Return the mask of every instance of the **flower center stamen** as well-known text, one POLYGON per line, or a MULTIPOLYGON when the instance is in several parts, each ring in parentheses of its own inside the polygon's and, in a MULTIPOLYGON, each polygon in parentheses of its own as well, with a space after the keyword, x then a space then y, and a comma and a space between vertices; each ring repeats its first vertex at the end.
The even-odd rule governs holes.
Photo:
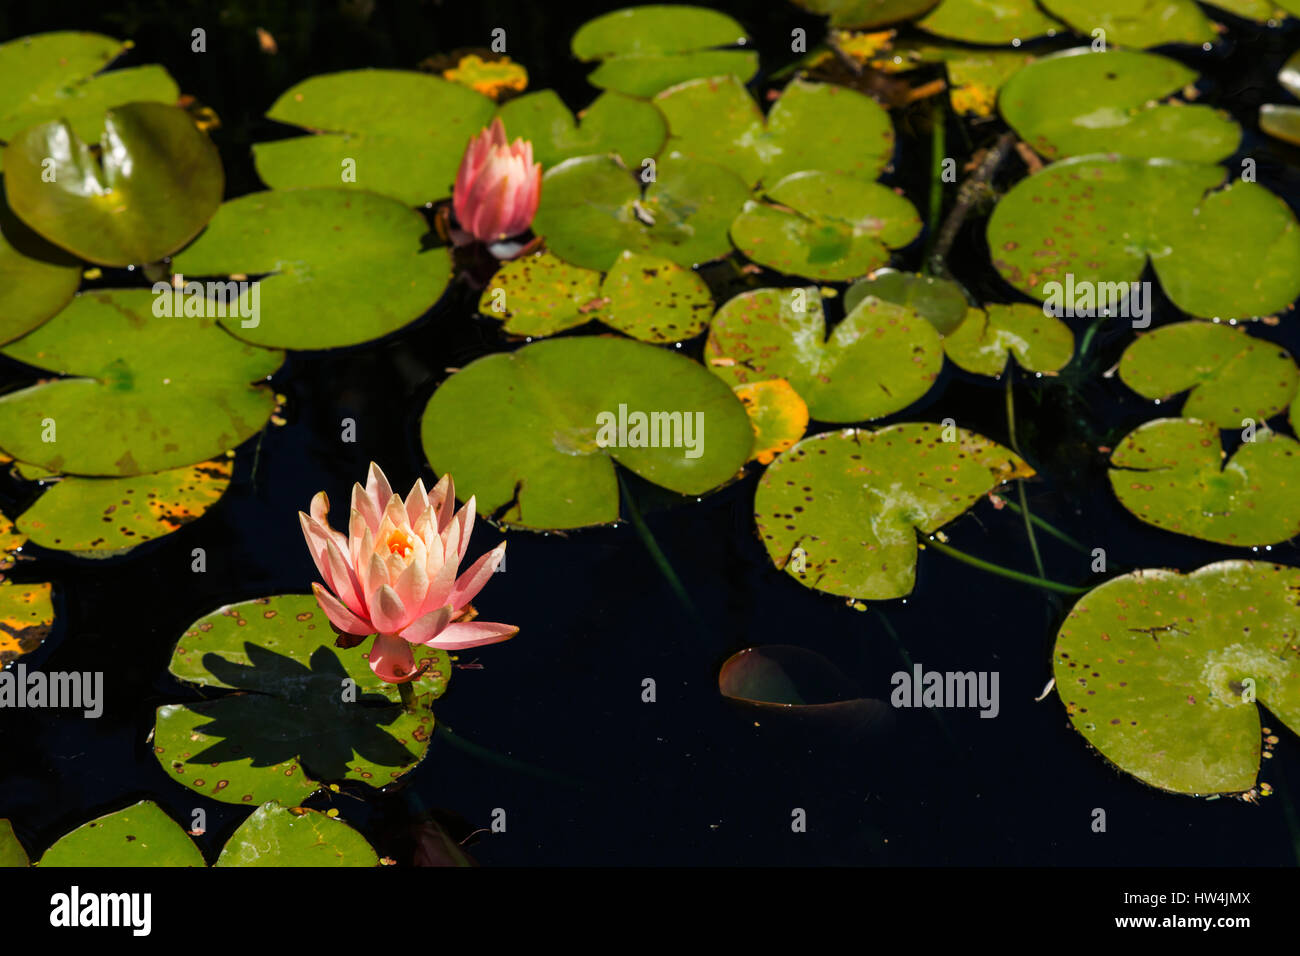
POLYGON ((413 540, 406 532, 400 529, 396 529, 390 533, 386 541, 386 546, 390 554, 397 555, 403 559, 408 558, 413 548, 413 540))

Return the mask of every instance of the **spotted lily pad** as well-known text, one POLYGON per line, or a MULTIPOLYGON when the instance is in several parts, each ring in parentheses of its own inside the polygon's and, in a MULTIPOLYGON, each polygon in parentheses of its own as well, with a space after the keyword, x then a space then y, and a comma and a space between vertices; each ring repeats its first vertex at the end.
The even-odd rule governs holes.
POLYGON ((1058 631, 1054 657, 1055 685, 1075 728, 1107 759, 1147 784, 1172 792, 1190 794, 1238 793, 1254 788, 1262 754, 1259 704, 1292 729, 1300 728, 1300 670, 1296 635, 1300 630, 1300 571, 1290 567, 1253 561, 1221 561, 1185 575, 1162 569, 1136 571, 1108 580, 1078 601, 1058 631))
POLYGON ((423 446, 435 473, 453 473, 462 496, 477 495, 478 509, 514 526, 561 530, 617 521, 619 500, 615 461, 653 483, 682 494, 700 495, 727 482, 744 466, 754 439, 744 408, 731 389, 691 360, 670 351, 624 339, 600 337, 571 337, 531 344, 511 353, 494 354, 478 359, 445 381, 433 394, 420 425, 423 446))
POLYGON ((649 5, 614 11, 587 22, 573 35, 571 46, 573 54, 582 61, 601 61, 587 80, 597 87, 646 98, 672 85, 699 77, 734 75, 746 81, 758 71, 757 52, 725 48, 744 44, 748 40, 743 27, 729 16, 707 8, 680 5, 649 5))
POLYGON ((830 26, 855 29, 886 25, 914 18, 934 6, 937 0, 793 0, 797 5, 812 13, 830 16, 830 26))
POLYGON ((361 648, 337 649, 335 633, 313 596, 280 595, 229 605, 195 622, 179 640, 168 668, 173 677, 200 686, 237 692, 191 703, 158 707, 153 751, 169 776, 197 792, 224 802, 258 804, 274 799, 294 806, 328 781, 355 780, 382 787, 411 770, 425 754, 435 724, 428 706, 445 691, 451 673, 447 652, 422 646, 415 649, 417 661, 432 659, 431 669, 414 684, 419 706, 411 712, 400 706, 398 688, 373 675, 361 648))
POLYGON ((770 379, 734 386, 734 391, 745 406, 755 433, 755 442, 749 459, 764 465, 770 464, 776 455, 795 445, 805 434, 810 418, 806 403, 785 379, 770 379))
POLYGON ((5 579, 0 581, 0 667, 38 648, 50 633, 54 623, 55 614, 51 597, 52 585, 48 583, 19 583, 5 579))
POLYGON ((833 172, 873 182, 893 156, 894 134, 888 113, 869 97, 844 87, 794 80, 785 89, 766 117, 743 85, 732 76, 698 79, 666 90, 654 100, 669 121, 669 148, 684 155, 729 167, 749 183, 774 184, 793 173, 810 170, 833 172))
POLYGON ((1242 136, 1239 126, 1225 113, 1205 105, 1159 102, 1195 82, 1198 74, 1171 58, 1130 50, 1091 52, 1089 48, 1076 48, 1040 58, 1017 73, 1003 86, 998 103, 1003 116, 1027 144, 1050 159, 1097 152, 1113 152, 1132 157, 1157 157, 1214 163, 1234 153, 1242 136))
POLYGON ((918 534, 930 534, 956 518, 1002 482, 1031 475, 1034 471, 1010 450, 964 429, 924 423, 905 423, 873 431, 850 428, 811 436, 780 456, 763 474, 756 493, 754 511, 760 537, 775 565, 807 587, 848 598, 886 600, 911 594, 915 581, 918 534))
POLYGON ((576 119, 554 91, 546 89, 515 98, 500 108, 499 114, 510 140, 519 137, 532 142, 535 160, 548 168, 572 157, 599 154, 616 154, 628 168, 639 168, 645 159, 655 157, 663 145, 667 134, 666 122, 657 108, 652 104, 616 93, 608 92, 601 95, 576 119))
POLYGON ((446 247, 421 249, 428 227, 422 215, 385 196, 339 189, 302 189, 255 193, 224 203, 203 235, 173 261, 172 270, 190 280, 208 276, 223 280, 232 275, 262 275, 255 291, 250 287, 240 295, 240 316, 221 319, 223 325, 240 338, 263 346, 298 349, 317 349, 347 346, 383 336, 415 320, 438 300, 451 278, 451 259, 446 247), (249 316, 256 301, 258 314, 249 316))
POLYGON ((269 376, 281 364, 284 354, 239 343, 207 318, 159 318, 153 314, 154 294, 144 289, 83 293, 53 319, 2 350, 6 356, 71 377, 36 385, 0 396, 0 447, 17 459, 64 474, 125 476, 176 468, 214 458, 253 435, 264 426, 276 403, 271 390, 251 384, 269 376))
POLYGON ((1141 49, 1158 47, 1170 44, 1189 44, 1200 45, 1214 42, 1218 38, 1208 17, 1192 0, 1038 0, 1043 8, 1084 36, 1090 36, 1095 29, 1103 29, 1107 45, 1141 49))
POLYGON ((1042 36, 1053 36, 1063 25, 1042 12, 1033 0, 944 0, 916 25, 933 34, 953 40, 976 44, 1005 45, 1042 36))
POLYGON ((155 262, 182 247, 202 229, 219 206, 225 182, 218 151, 185 111, 156 103, 132 103, 106 111, 97 156, 68 123, 58 120, 30 127, 15 135, 4 148, 5 190, 9 207, 27 225, 48 240, 94 263, 116 266, 155 262))
POLYGON ((6 819, 0 819, 0 868, 11 868, 28 867, 29 859, 23 847, 17 839, 10 821, 6 819))
POLYGON ((646 186, 643 196, 639 177, 611 158, 597 156, 572 158, 549 170, 544 177, 541 203, 533 225, 534 232, 545 236, 550 251, 571 264, 601 271, 610 269, 624 250, 661 256, 686 267, 723 256, 732 250, 727 230, 749 194, 744 182, 722 166, 673 155, 658 161, 655 181, 646 186))
POLYGON ((1065 283, 1070 276, 1074 287, 1139 281, 1149 260, 1167 295, 1180 310, 1199 317, 1246 318, 1265 315, 1287 308, 1300 292, 1300 229, 1286 203, 1256 183, 1236 181, 1218 190, 1226 175, 1221 166, 1097 155, 1071 158, 1050 165, 1017 184, 995 207, 987 231, 995 267, 1013 286, 1030 295, 1047 300, 1053 293, 1050 283, 1065 283))
POLYGON ((201 853, 182 827, 154 802, 145 800, 119 811, 105 815, 81 825, 55 842, 40 859, 38 865, 44 867, 204 867, 205 863, 201 853))
POLYGON ((83 557, 109 557, 174 531, 202 515, 221 498, 229 484, 234 461, 224 458, 158 473, 122 478, 93 478, 67 477, 59 480, 19 517, 18 528, 35 544, 51 549, 74 552, 83 557))
POLYGON ((806 402, 812 418, 826 422, 852 422, 883 417, 905 408, 929 391, 942 366, 943 350, 937 330, 911 309, 867 295, 827 336, 821 297, 816 288, 801 289, 763 289, 739 294, 721 307, 714 318, 705 349, 705 361, 713 372, 733 385, 784 377, 806 402))
POLYGON ((1124 438, 1112 455, 1109 476, 1112 487, 1123 506, 1147 524, 1196 538, 1241 547, 1278 544, 1300 533, 1300 444, 1290 437, 1265 430, 1256 432, 1252 441, 1243 442, 1234 455, 1225 462, 1217 425, 1193 419, 1160 419, 1143 424, 1124 438))
POLYGON ((80 264, 76 258, 42 238, 21 222, 10 210, 0 187, 0 345, 19 337, 37 326, 66 306, 75 293, 81 280, 80 264))
POLYGON ((444 79, 457 83, 498 101, 506 92, 521 92, 528 87, 528 75, 526 69, 503 54, 495 59, 487 60, 476 54, 467 54, 459 59, 454 67, 443 70, 441 74, 444 79))
POLYGON ((1181 416, 1210 422, 1222 428, 1241 428, 1246 417, 1260 423, 1287 408, 1296 394, 1300 373, 1288 351, 1246 333, 1244 329, 1200 322, 1186 322, 1162 327, 1137 338, 1124 352, 1119 365, 1120 379, 1145 398, 1163 401, 1190 389, 1190 393, 1182 409, 1181 416))
POLYGON ((793 645, 766 645, 748 648, 734 654, 724 662, 718 676, 719 689, 723 696, 753 711, 764 720, 789 721, 806 726, 858 733, 891 724, 892 710, 885 701, 862 697, 852 681, 830 661, 820 654, 793 645))
POLYGON ((1020 366, 1028 371, 1048 374, 1058 372, 1068 364, 1074 352, 1074 337, 1069 327, 1059 319, 1046 315, 1042 308, 1023 304, 990 304, 983 309, 971 308, 961 326, 943 339, 944 352, 956 365, 972 373, 990 376, 1000 376, 1012 355, 1020 366))
POLYGON ((910 202, 887 187, 840 174, 810 171, 791 174, 764 191, 767 203, 748 201, 731 226, 731 235, 738 248, 750 259, 788 274, 831 281, 853 279, 889 261, 889 249, 905 246, 921 231, 920 219, 910 202))
POLYGON ((214 865, 218 867, 373 867, 378 865, 378 856, 365 838, 346 823, 315 810, 283 807, 277 802, 271 801, 262 805, 238 827, 223 849, 214 865))
POLYGON ((968 307, 967 299, 960 286, 952 280, 887 269, 881 269, 853 284, 846 292, 843 300, 845 312, 851 312, 867 295, 910 308, 925 318, 943 335, 948 335, 964 322, 968 307))
POLYGON ((469 139, 490 123, 496 105, 490 98, 458 84, 423 73, 393 70, 365 69, 312 76, 280 95, 267 113, 267 119, 306 128, 310 135, 255 144, 253 150, 258 174, 271 188, 330 187, 377 192, 414 206, 450 197, 459 163, 469 139))
POLYGON ((175 104, 180 91, 165 69, 154 64, 101 72, 129 48, 132 44, 94 33, 54 32, 20 38, 0 45, 0 143, 8 140, 25 128, 50 120, 65 120, 82 140, 98 137, 105 109, 126 103, 146 101, 175 104))
POLYGON ((570 265, 548 251, 540 254, 518 258, 504 264, 495 274, 480 297, 479 308, 481 314, 504 321, 507 333, 520 336, 546 336, 591 322, 600 294, 601 275, 599 271, 570 265))

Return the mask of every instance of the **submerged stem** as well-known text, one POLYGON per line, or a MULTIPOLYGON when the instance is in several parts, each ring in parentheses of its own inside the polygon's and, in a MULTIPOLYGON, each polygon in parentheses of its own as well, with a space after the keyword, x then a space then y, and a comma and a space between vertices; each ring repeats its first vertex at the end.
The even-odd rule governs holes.
POLYGON ((677 598, 695 620, 698 625, 701 621, 700 613, 644 520, 634 498, 620 473, 617 478, 626 504, 629 519, 660 572, 677 598))
MULTIPOLYGON (((1018 478, 1017 486, 1021 512, 1035 567, 1040 578, 1045 576, 1045 568, 1037 542, 1033 526, 1033 517, 1028 506, 1024 480, 1018 478)), ((1010 440, 1013 450, 1023 458, 1016 436, 1013 384, 1014 376, 1014 364, 1009 357, 1005 375, 1005 404, 1010 440)))
POLYGON ((436 723, 435 735, 466 753, 478 758, 505 768, 521 772, 567 786, 576 787, 584 786, 582 781, 514 759, 472 742, 460 736, 443 723, 436 723))
POLYGON ((1076 595, 1086 593, 1092 589, 1087 587, 1073 586, 1049 580, 1045 578, 1013 570, 967 554, 941 542, 936 538, 931 538, 924 541, 925 546, 931 547, 957 560, 990 573, 1012 580, 1064 594, 1076 595))
POLYGON ((923 274, 930 275, 935 271, 932 257, 938 238, 943 199, 943 171, 946 148, 946 115, 944 102, 947 97, 939 96, 932 101, 932 154, 927 233, 927 246, 926 253, 923 257, 923 274))
MULTIPOLYGON (((1075 539, 1038 516, 1030 514, 1029 520, 1048 534, 1070 547, 1084 554, 1091 554, 1090 549, 1075 539)), ((1018 514, 1028 514, 1027 510, 1023 509, 1014 502, 1003 499, 1003 504, 1018 514)))

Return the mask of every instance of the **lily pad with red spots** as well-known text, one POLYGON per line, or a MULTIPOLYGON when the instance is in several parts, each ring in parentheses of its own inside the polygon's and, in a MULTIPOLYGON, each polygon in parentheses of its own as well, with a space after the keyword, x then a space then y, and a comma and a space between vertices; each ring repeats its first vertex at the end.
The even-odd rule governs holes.
POLYGON ((912 310, 868 295, 828 334, 821 296, 816 287, 793 289, 762 289, 738 295, 722 306, 714 317, 705 349, 705 361, 712 372, 734 386, 777 378, 786 379, 804 400, 813 419, 826 422, 853 422, 883 417, 905 408, 928 392, 943 365, 943 349, 937 330, 912 310))
POLYGON ((914 589, 919 534, 929 535, 956 518, 1003 482, 1032 475, 1034 471, 1012 451, 967 430, 926 423, 904 423, 874 431, 851 428, 810 436, 779 456, 763 474, 755 496, 754 513, 760 538, 774 564, 806 587, 847 598, 884 600, 906 596, 914 589))
POLYGON ((1162 327, 1140 336, 1125 350, 1118 367, 1122 381, 1144 397, 1163 402, 1185 391, 1189 392, 1180 415, 1210 422, 1221 428, 1240 429, 1248 418, 1258 424, 1287 408, 1296 395, 1300 377, 1295 361, 1285 349, 1248 334, 1244 328, 1201 322, 1185 322, 1162 327))
POLYGON ((968 301, 960 285, 952 280, 889 269, 880 269, 849 287, 844 296, 845 313, 851 312, 868 295, 909 308, 926 318, 942 335, 948 335, 964 322, 968 308, 968 301))
POLYGON ((57 840, 40 858, 38 867, 204 867, 205 862, 201 853, 184 829, 153 801, 144 800, 126 808, 100 817, 83 824, 57 840))
POLYGON ((1261 429, 1226 461, 1217 424, 1192 419, 1160 419, 1143 424, 1124 438, 1111 456, 1110 483, 1122 505, 1142 521, 1163 529, 1205 540, 1242 547, 1278 544, 1300 534, 1300 443, 1288 436, 1261 429))
POLYGON ((804 436, 809 422, 809 413, 806 403, 786 380, 778 378, 736 385, 734 391, 745 407, 755 434, 755 442, 749 459, 764 465, 770 464, 776 455, 792 447, 804 436))
POLYGON ((1165 569, 1138 570, 1109 580, 1080 599, 1060 627, 1054 653, 1055 687, 1076 730, 1109 761, 1151 786, 1178 793, 1199 795, 1245 792, 1255 787, 1261 759, 1261 706, 1293 730, 1300 729, 1300 608, 1300 569, 1262 562, 1224 560, 1185 575, 1165 569))
POLYGON ((1100 292, 1104 284, 1137 282, 1150 263, 1166 294, 1180 310, 1201 318, 1244 319, 1268 315, 1288 308, 1300 293, 1300 226, 1284 201, 1256 183, 1237 181, 1222 187, 1226 174, 1222 167, 1197 163, 1092 155, 1057 161, 1017 184, 997 203, 986 231, 996 269, 1017 289, 1045 301, 1054 294, 1053 283, 1089 286, 1100 292))
POLYGON ((402 708, 397 685, 387 684, 372 673, 366 659, 369 643, 347 650, 335 647, 336 635, 312 596, 279 595, 230 605, 199 619, 179 639, 168 669, 174 677, 197 686, 230 693, 193 702, 158 707, 154 743, 155 755, 169 776, 197 792, 224 802, 256 805, 273 799, 293 806, 327 783, 351 779, 381 788, 412 770, 425 754, 435 724, 429 705, 444 693, 451 673, 447 652, 426 647, 415 648, 417 662, 430 659, 430 668, 415 684, 418 707, 412 712, 402 708))
POLYGON ((1012 358, 1027 371, 1048 374, 1057 373, 1069 363, 1074 351, 1074 336, 1069 327, 1059 319, 1045 314, 1041 307, 1019 304, 989 304, 982 309, 970 308, 962 324, 942 340, 945 354, 961 368, 979 375, 1000 376, 1012 358))

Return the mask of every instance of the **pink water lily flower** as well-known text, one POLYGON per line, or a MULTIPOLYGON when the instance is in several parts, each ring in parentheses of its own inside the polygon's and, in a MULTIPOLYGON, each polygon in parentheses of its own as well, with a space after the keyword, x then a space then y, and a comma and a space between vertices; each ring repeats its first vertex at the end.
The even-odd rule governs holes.
POLYGON ((533 162, 533 144, 519 137, 507 145, 505 129, 499 117, 470 141, 460 165, 453 192, 453 208, 460 228, 480 241, 493 243, 526 232, 537 211, 541 189, 541 164, 533 162))
POLYGON ((476 517, 474 497, 457 513, 452 477, 445 474, 429 494, 418 479, 405 500, 394 492, 381 469, 372 462, 365 487, 354 485, 347 536, 328 526, 329 500, 323 491, 312 498, 309 515, 299 512, 303 534, 325 584, 312 584, 319 605, 338 631, 360 637, 376 635, 368 660, 373 671, 388 683, 404 683, 418 677, 411 645, 419 643, 454 651, 507 640, 519 630, 509 625, 476 621, 471 602, 504 559, 505 542, 481 557, 458 577, 476 517))

